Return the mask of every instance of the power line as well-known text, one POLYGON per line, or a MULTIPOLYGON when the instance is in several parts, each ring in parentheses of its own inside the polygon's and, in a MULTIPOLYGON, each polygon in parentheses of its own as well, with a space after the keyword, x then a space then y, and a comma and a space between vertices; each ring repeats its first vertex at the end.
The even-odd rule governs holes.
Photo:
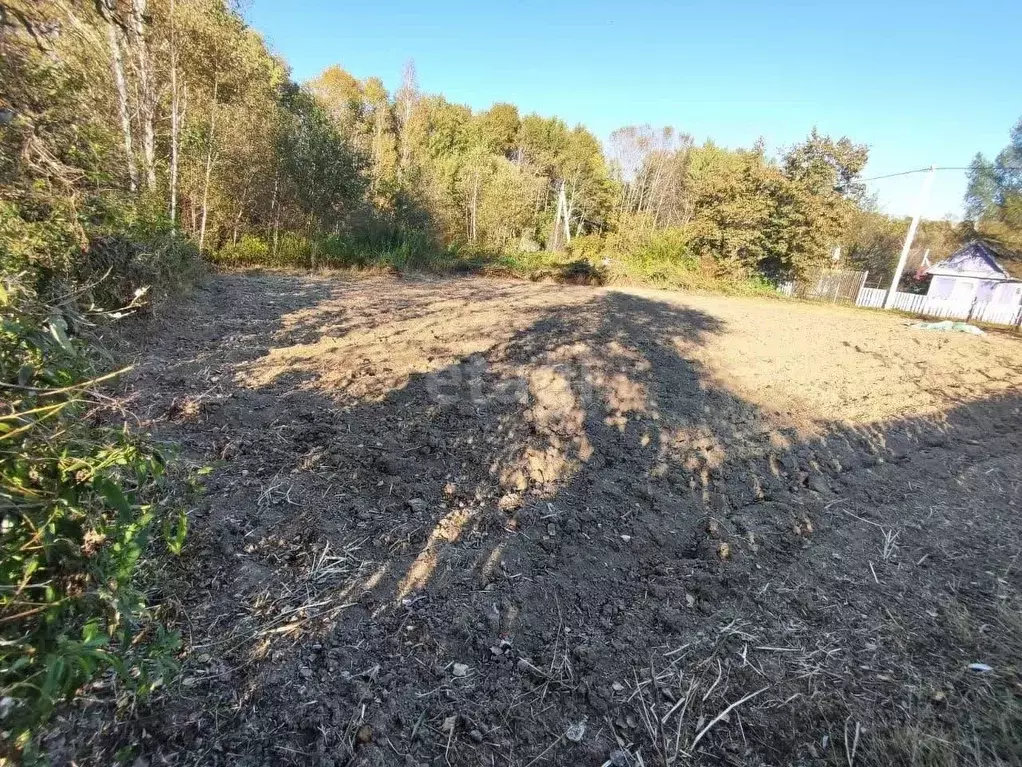
MULTIPOLYGON (((864 182, 884 179, 931 171, 930 167, 917 169, 860 179, 860 181, 864 182)), ((974 170, 971 166, 958 167, 956 166, 936 166, 934 169, 938 171, 945 170, 952 170, 956 171, 969 170, 974 170)), ((1022 170, 1022 166, 1001 166, 996 170, 1011 170, 1013 171, 1022 170)))
POLYGON ((923 172, 927 172, 931 170, 929 167, 912 170, 889 174, 861 179, 863 182, 903 176, 923 172))

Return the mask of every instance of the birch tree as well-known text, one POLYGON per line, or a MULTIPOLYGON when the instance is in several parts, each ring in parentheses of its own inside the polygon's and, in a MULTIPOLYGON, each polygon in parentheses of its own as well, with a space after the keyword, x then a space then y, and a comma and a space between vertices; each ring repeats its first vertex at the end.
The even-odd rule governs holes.
POLYGON ((132 45, 136 61, 136 71, 138 95, 137 100, 139 120, 141 126, 142 148, 147 187, 154 190, 156 183, 156 148, 154 123, 155 117, 156 99, 149 57, 145 20, 147 0, 131 0, 130 23, 132 45))
POLYGON ((412 144, 407 140, 408 130, 412 120, 414 112, 419 103, 421 96, 418 83, 415 61, 410 59, 404 65, 401 84, 396 93, 395 106, 399 130, 399 157, 398 172, 399 176, 408 170, 412 160, 412 144))
POLYGON ((131 120, 121 41, 123 30, 116 16, 115 0, 97 0, 97 7, 105 24, 107 41, 110 52, 111 71, 117 94, 118 110, 122 140, 130 190, 135 191, 138 186, 138 174, 133 144, 131 120))

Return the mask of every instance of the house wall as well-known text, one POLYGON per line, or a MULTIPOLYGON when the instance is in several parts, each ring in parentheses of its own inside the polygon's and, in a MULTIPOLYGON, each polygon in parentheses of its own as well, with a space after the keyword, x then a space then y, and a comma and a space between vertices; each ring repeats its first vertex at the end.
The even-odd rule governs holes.
POLYGON ((1005 282, 996 287, 994 302, 1001 304, 1015 306, 1022 305, 1022 283, 1018 282, 1005 282))
POLYGON ((1019 305, 1022 301, 1022 283, 999 280, 991 280, 953 275, 934 275, 927 293, 927 298, 936 301, 947 301, 959 303, 975 300, 979 302, 1012 305, 1019 305))

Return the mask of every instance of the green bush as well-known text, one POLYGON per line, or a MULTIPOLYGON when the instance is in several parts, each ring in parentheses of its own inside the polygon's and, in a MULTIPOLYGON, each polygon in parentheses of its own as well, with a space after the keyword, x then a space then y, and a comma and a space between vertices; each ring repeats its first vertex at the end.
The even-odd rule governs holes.
POLYGON ((272 254, 268 265, 278 267, 305 268, 313 268, 317 266, 315 259, 317 244, 313 239, 296 233, 284 233, 279 236, 275 249, 271 249, 272 254))
POLYGON ((607 239, 597 234, 586 234, 574 237, 568 247, 568 251, 576 258, 589 261, 594 263, 604 256, 607 246, 607 239))
POLYGON ((674 289, 741 294, 773 293, 773 287, 765 280, 744 270, 728 271, 717 261, 710 256, 702 257, 691 248, 691 234, 684 226, 657 230, 652 228, 652 222, 635 219, 633 227, 625 232, 614 232, 602 239, 591 235, 576 238, 569 249, 573 255, 584 255, 587 262, 598 264, 603 281, 614 283, 647 285, 663 289, 674 289))
POLYGON ((399 271, 412 270, 431 270, 444 271, 444 266, 450 266, 452 261, 448 256, 457 251, 449 251, 445 252, 438 249, 430 237, 423 232, 412 230, 402 232, 395 244, 378 253, 376 259, 378 264, 391 266, 399 271))
POLYGON ((308 237, 291 233, 284 234, 279 237, 275 248, 264 240, 246 234, 236 242, 223 247, 213 257, 213 262, 224 267, 262 266, 274 268, 352 268, 356 269, 385 268, 398 271, 415 270, 447 271, 457 268, 456 250, 440 250, 426 233, 413 230, 390 231, 386 238, 379 232, 369 232, 373 236, 363 243, 358 236, 338 234, 320 237, 308 237))
POLYGON ((120 695, 147 694, 173 669, 177 637, 163 630, 146 601, 144 569, 151 565, 150 534, 158 520, 164 522, 168 546, 179 552, 185 529, 184 513, 166 514, 165 460, 157 450, 131 433, 126 424, 119 427, 104 425, 113 415, 97 387, 112 375, 98 376, 95 350, 75 335, 82 319, 70 307, 52 308, 36 299, 33 290, 8 276, 0 285, 0 452, 0 728, 9 747, 20 750, 31 744, 33 729, 46 720, 57 703, 100 675, 113 675, 120 695))
POLYGON ((556 281, 564 283, 580 285, 604 285, 607 280, 607 272, 602 266, 594 266, 591 262, 581 259, 576 259, 560 266, 555 273, 556 281))
POLYGON ((296 233, 286 232, 278 235, 275 241, 268 241, 255 235, 245 234, 236 242, 226 244, 212 254, 211 260, 214 264, 228 268, 241 267, 295 268, 306 269, 322 265, 323 259, 322 254, 326 240, 311 238, 296 233))
POLYGON ((160 304, 171 295, 185 291, 201 273, 201 260, 197 249, 190 240, 172 231, 168 223, 157 218, 142 218, 133 204, 105 200, 102 204, 91 198, 86 211, 77 214, 59 199, 44 204, 27 196, 18 203, 0 201, 0 275, 22 274, 25 282, 34 286, 41 296, 57 297, 71 293, 106 309, 115 309, 130 303, 141 293, 147 293, 149 307, 160 304))
POLYGON ((217 262, 226 266, 236 266, 267 265, 270 260, 270 245, 260 238, 252 235, 244 235, 237 242, 226 245, 217 252, 215 258, 217 262))
POLYGON ((466 245, 440 248, 426 232, 408 229, 385 229, 316 238, 284 233, 279 239, 276 251, 263 240, 245 235, 235 244, 223 247, 214 260, 224 266, 258 266, 294 268, 388 269, 396 272, 417 271, 448 273, 476 273, 490 276, 596 285, 616 283, 647 285, 662 288, 745 294, 774 292, 770 283, 741 269, 729 271, 711 257, 701 258, 690 248, 690 234, 684 227, 656 230, 646 221, 646 230, 634 229, 625 234, 575 236, 565 252, 511 250, 500 254, 466 245))
POLYGON ((634 262, 647 269, 655 269, 665 267, 693 271, 699 268, 700 260, 690 249, 688 232, 681 228, 672 228, 653 232, 629 255, 634 262))
POLYGON ((335 268, 362 268, 368 266, 371 260, 370 254, 364 250, 357 247, 347 238, 337 235, 325 237, 319 244, 322 264, 335 268))
POLYGON ((0 200, 0 275, 27 271, 46 270, 52 273, 65 273, 73 262, 74 256, 78 249, 75 235, 65 214, 52 208, 45 209, 32 207, 27 211, 24 207, 0 200))

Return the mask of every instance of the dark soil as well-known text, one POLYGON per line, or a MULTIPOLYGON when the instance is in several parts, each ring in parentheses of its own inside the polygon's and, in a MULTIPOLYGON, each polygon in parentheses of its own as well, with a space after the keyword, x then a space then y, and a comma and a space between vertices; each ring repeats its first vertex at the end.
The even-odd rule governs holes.
POLYGON ((182 674, 171 688, 125 712, 96 701, 65 714, 48 745, 54 763, 109 764, 113 754, 140 765, 559 765, 1022 764, 1022 344, 1011 338, 948 337, 909 329, 888 315, 775 301, 705 298, 494 281, 239 275, 213 279, 144 341, 130 394, 156 437, 177 444, 186 462, 210 467, 184 552, 164 573, 164 597, 186 639, 182 674))

